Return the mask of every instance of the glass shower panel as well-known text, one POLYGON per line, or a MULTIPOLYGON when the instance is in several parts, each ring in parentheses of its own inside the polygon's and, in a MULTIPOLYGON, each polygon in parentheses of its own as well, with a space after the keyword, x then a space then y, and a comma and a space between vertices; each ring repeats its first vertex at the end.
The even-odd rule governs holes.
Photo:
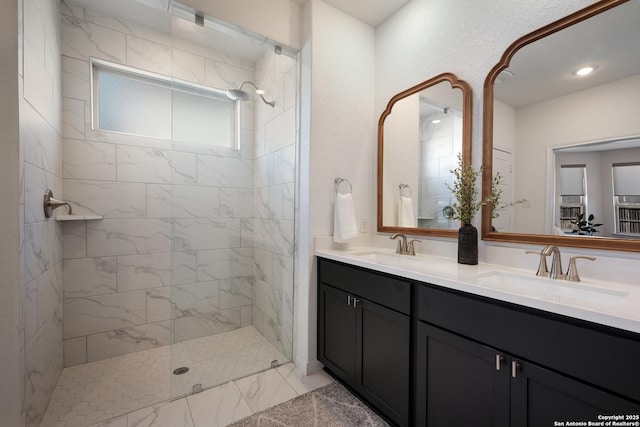
POLYGON ((204 28, 178 16, 188 9, 172 1, 168 12, 167 3, 138 0, 76 3, 66 0, 62 4, 60 25, 67 54, 63 55, 62 117, 70 136, 64 140, 64 198, 74 203, 74 213, 102 215, 102 220, 65 225, 64 284, 63 342, 66 364, 101 364, 73 370, 77 404, 86 409, 82 384, 107 382, 117 402, 95 396, 92 424, 148 406, 259 372, 291 360, 293 331, 293 268, 298 68, 296 58, 275 53, 263 36, 255 43, 246 32, 214 31, 206 18, 204 28), (247 101, 234 101, 226 96, 227 89, 237 89, 247 80, 264 90, 265 104, 247 84, 247 101), (102 66, 114 73, 101 76, 94 66, 102 66))
POLYGON ((293 329, 293 261, 296 124, 297 97, 284 103, 284 90, 297 92, 297 59, 274 54, 274 50, 258 46, 244 34, 233 44, 219 42, 233 32, 229 29, 222 33, 211 27, 207 17, 204 26, 194 25, 187 8, 180 6, 174 13, 172 28, 173 52, 172 76, 175 80, 172 107, 172 148, 170 152, 172 180, 168 188, 171 210, 172 238, 172 278, 170 290, 171 344, 171 397, 178 397, 212 387, 286 363, 291 360, 293 329), (227 89, 238 88, 246 80, 264 89, 266 98, 276 100, 275 108, 266 104, 250 90, 246 101, 232 100, 224 95, 227 89), (218 95, 198 97, 185 96, 184 85, 189 83, 218 95), (228 45, 246 44, 244 49, 229 50, 228 45))

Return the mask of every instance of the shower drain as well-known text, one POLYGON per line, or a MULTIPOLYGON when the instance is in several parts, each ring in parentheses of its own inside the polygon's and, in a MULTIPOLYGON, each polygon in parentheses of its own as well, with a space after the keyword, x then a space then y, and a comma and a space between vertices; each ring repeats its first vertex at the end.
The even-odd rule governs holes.
POLYGON ((181 375, 186 373, 190 370, 189 369, 188 367, 178 367, 180 368, 176 368, 173 372, 174 375, 181 375))

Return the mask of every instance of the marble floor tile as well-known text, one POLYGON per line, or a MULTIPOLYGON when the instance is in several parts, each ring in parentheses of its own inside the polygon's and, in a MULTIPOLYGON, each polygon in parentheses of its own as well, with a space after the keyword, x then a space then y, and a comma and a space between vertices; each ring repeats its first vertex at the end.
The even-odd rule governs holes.
POLYGON ((192 418, 196 427, 222 427, 251 415, 253 413, 234 382, 228 383, 187 397, 187 401, 191 412, 192 418))
POLYGON ((307 376, 302 376, 299 372, 295 370, 295 364, 289 363, 277 368, 276 370, 291 386, 298 394, 303 394, 332 383, 335 380, 324 371, 320 371, 307 376))
POLYGON ((128 420, 127 427, 194 427, 194 426, 186 399, 183 398, 175 401, 165 402, 160 404, 144 408, 128 414, 127 419, 128 420))
MULTIPOLYGON (((126 427, 121 418, 133 420, 139 425, 160 426, 164 424, 144 424, 154 419, 152 413, 141 413, 132 418, 131 412, 179 397, 191 394, 193 385, 200 383, 204 388, 216 386, 269 368, 273 359, 285 364, 286 358, 274 347, 252 325, 233 331, 133 353, 76 366, 65 368, 57 383, 49 406, 40 427, 126 427), (183 375, 170 375, 174 368, 188 366, 189 372, 183 375)), ((198 395, 193 395, 196 408, 205 395, 206 391, 198 395)), ((244 408, 238 407, 237 416, 244 415, 249 407, 245 401, 244 408)), ((236 392, 240 396, 239 389, 234 385, 236 392)), ((225 396, 225 407, 229 398, 225 396)), ((170 427, 182 427, 177 424, 170 427)))
MULTIPOLYGON (((282 366, 236 380, 227 382, 219 386, 175 400, 168 400, 120 415, 91 425, 91 427, 222 427, 244 419, 256 413, 284 402, 289 402, 301 395, 309 396, 308 392, 314 391, 335 381, 322 371, 308 376, 302 376, 296 371, 293 362, 282 366)), ((82 415, 92 411, 91 403, 85 404, 93 398, 99 398, 119 402, 128 400, 114 398, 113 394, 94 391, 84 398, 85 403, 73 408, 73 418, 68 418, 49 424, 43 422, 42 426, 65 427, 79 425, 88 425, 82 415)), ((334 411, 339 416, 349 416, 353 409, 350 404, 348 408, 339 408, 334 411)), ((232 346, 235 338, 228 333, 223 342, 232 346)), ((58 385, 69 390, 71 382, 64 381, 58 385)), ((244 331, 244 339, 251 339, 252 330, 244 331)), ((97 366, 102 375, 108 374, 108 368, 97 366)), ((58 414, 63 414, 70 409, 65 407, 59 409, 58 414)), ((200 342, 201 350, 212 351, 205 345, 200 342)), ((174 361, 171 366, 182 362, 174 361)), ((83 382, 88 385, 88 381, 83 382)))
POLYGON ((270 370, 255 375, 237 380, 236 383, 242 394, 247 401, 252 411, 257 412, 294 398, 298 395, 285 379, 275 370, 270 370))

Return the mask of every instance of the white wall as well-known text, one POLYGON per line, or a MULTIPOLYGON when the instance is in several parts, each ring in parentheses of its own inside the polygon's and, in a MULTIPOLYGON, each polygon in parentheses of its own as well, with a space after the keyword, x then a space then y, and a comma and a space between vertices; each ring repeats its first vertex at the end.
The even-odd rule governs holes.
POLYGON ((347 178, 352 184, 356 215, 366 220, 369 232, 376 212, 371 210, 371 201, 375 194, 375 177, 372 165, 372 152, 375 146, 376 122, 373 112, 374 90, 374 32, 373 28, 328 5, 321 0, 311 0, 305 5, 302 59, 302 93, 300 166, 300 214, 299 279, 296 301, 296 338, 294 359, 300 370, 317 369, 316 352, 316 276, 312 237, 318 235, 331 235, 333 231, 334 177, 347 178), (309 111, 304 102, 309 102, 309 111))
POLYGON ((502 149, 513 154, 516 149, 517 128, 516 127, 516 109, 500 101, 494 100, 494 112, 493 135, 493 144, 494 148, 502 149))

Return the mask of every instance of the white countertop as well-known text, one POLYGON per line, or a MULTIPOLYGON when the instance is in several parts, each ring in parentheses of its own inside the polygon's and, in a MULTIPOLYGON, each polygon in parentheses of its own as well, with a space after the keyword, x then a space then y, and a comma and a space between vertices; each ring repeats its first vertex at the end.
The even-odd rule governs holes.
MULTIPOLYGON (((346 250, 326 249, 319 249, 314 252, 317 256, 373 270, 491 298, 609 326, 633 332, 640 333, 640 287, 623 283, 613 283, 583 278, 582 282, 575 282, 537 277, 534 270, 526 270, 506 267, 502 265, 483 263, 474 266, 459 264, 453 258, 421 254, 416 256, 398 255, 392 250, 378 247, 359 247, 346 250)), ((578 270, 581 265, 578 259, 578 270)))

